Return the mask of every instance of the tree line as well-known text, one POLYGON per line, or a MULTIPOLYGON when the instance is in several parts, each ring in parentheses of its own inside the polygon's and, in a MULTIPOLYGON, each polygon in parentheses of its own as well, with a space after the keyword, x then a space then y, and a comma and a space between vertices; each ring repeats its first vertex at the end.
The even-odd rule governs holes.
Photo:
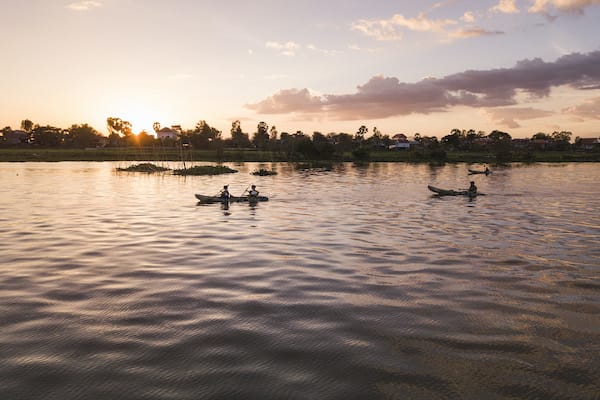
MULTIPOLYGON (((21 132, 25 132, 18 143, 6 141, 13 129, 6 127, 1 130, 4 140, 0 143, 5 147, 17 145, 22 146, 37 146, 46 148, 135 147, 187 147, 200 150, 251 149, 284 153, 290 160, 297 156, 309 159, 332 159, 337 154, 351 152, 358 158, 365 157, 370 150, 388 150, 400 141, 407 143, 409 148, 429 152, 443 159, 445 151, 494 151, 501 159, 504 152, 507 157, 515 148, 516 144, 509 133, 497 130, 487 133, 483 131, 453 129, 439 140, 436 136, 428 136, 415 133, 410 140, 404 135, 391 136, 382 134, 375 126, 369 136, 369 129, 362 124, 355 133, 323 133, 316 131, 309 135, 301 131, 293 133, 279 132, 277 128, 261 121, 252 135, 244 132, 239 120, 233 121, 229 138, 223 138, 222 132, 202 120, 197 123, 194 128, 185 130, 178 125, 166 129, 174 134, 159 140, 161 125, 157 122, 153 124, 154 134, 144 131, 134 134, 131 123, 118 117, 108 117, 107 122, 108 136, 104 136, 87 124, 73 125, 66 129, 45 125, 34 124, 31 120, 26 119, 21 122, 21 132)), ((535 146, 541 143, 536 150, 570 150, 572 133, 567 131, 548 133, 539 132, 535 134, 528 140, 527 146, 535 146)))

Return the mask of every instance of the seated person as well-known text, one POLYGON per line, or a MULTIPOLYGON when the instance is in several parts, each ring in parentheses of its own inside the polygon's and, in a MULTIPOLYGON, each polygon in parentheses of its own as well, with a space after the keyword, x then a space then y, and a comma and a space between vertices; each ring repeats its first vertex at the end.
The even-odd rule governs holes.
POLYGON ((230 194, 228 190, 228 185, 224 185, 223 189, 220 191, 219 196, 220 198, 224 199, 228 199, 230 198, 230 194))
POLYGON ((251 188, 251 189, 248 193, 250 197, 257 197, 259 193, 256 189, 256 185, 252 185, 251 188))
POLYGON ((477 193, 477 188, 473 180, 472 182, 471 180, 470 184, 470 188, 469 186, 468 191, 469 195, 476 195, 477 193))

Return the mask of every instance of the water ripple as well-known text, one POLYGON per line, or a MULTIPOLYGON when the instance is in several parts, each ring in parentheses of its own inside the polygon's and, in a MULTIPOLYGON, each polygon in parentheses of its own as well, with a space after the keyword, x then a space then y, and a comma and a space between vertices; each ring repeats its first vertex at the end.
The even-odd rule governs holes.
POLYGON ((599 166, 595 164, 511 165, 488 177, 476 177, 478 187, 488 195, 477 199, 432 197, 425 186, 461 187, 468 181, 465 164, 441 167, 381 163, 359 168, 345 163, 326 171, 296 170, 292 164, 235 164, 240 173, 233 177, 180 177, 115 173, 116 163, 21 163, 0 165, 4 194, 0 199, 0 305, 0 398, 5 399, 282 399, 390 399, 598 399, 600 391, 600 283, 598 279, 600 223, 599 166), (224 183, 241 190, 253 181, 272 200, 261 204, 197 205, 193 193, 215 193, 224 183), (253 177, 248 173, 259 168, 277 169, 275 177, 253 177))

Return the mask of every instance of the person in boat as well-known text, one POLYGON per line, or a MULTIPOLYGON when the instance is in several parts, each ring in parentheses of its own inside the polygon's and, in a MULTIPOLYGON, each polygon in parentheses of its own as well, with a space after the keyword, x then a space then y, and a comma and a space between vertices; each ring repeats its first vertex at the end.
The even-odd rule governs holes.
POLYGON ((249 197, 254 198, 258 197, 259 192, 260 191, 256 190, 256 185, 251 185, 251 190, 248 191, 248 193, 249 197))
POLYGON ((477 194, 477 188, 474 181, 471 181, 468 190, 467 190, 469 195, 472 196, 477 194))
POLYGON ((223 189, 220 191, 219 196, 222 199, 228 199, 230 198, 230 194, 228 190, 228 185, 224 185, 223 189))

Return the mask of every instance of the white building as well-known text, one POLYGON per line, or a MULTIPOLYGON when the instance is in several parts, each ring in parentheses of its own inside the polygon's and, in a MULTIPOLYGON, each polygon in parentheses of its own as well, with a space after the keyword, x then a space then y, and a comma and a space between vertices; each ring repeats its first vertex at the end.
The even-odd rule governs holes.
POLYGON ((164 127, 157 132, 157 139, 161 140, 168 139, 175 139, 175 141, 178 137, 178 131, 171 128, 165 127, 164 127))

